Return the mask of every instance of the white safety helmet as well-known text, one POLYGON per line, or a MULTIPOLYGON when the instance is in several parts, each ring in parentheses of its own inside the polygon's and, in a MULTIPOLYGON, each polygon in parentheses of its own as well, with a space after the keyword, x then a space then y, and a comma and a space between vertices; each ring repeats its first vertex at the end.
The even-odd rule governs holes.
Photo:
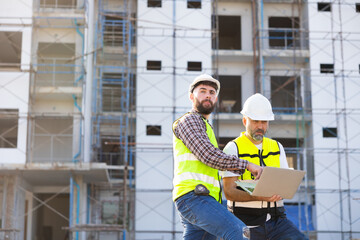
POLYGON ((189 88, 189 94, 192 93, 197 83, 205 81, 209 81, 215 83, 217 85, 217 89, 216 91, 217 95, 219 94, 220 90, 220 82, 216 79, 215 79, 211 76, 207 74, 202 74, 198 76, 197 76, 190 85, 189 88))
POLYGON ((262 95, 258 93, 256 93, 247 99, 244 104, 242 109, 241 114, 250 118, 253 120, 265 121, 269 121, 274 120, 274 115, 272 111, 272 107, 271 104, 267 98, 262 95))

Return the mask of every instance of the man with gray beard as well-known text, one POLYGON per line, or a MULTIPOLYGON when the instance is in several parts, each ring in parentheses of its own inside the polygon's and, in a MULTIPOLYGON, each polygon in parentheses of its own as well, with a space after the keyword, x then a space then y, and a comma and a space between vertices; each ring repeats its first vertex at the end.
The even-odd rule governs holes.
MULTIPOLYGON (((286 216, 283 202, 281 196, 277 195, 270 197, 263 197, 253 196, 237 188, 235 180, 247 180, 256 179, 251 172, 245 170, 245 173, 241 175, 228 171, 221 172, 223 179, 225 197, 226 195, 228 209, 248 226, 251 240, 261 240, 265 239, 272 240, 302 240, 306 238, 286 216)), ((288 168, 285 152, 283 147, 280 143, 265 136, 269 126, 269 121, 274 120, 274 116, 269 100, 262 95, 257 93, 247 99, 241 112, 243 116, 242 122, 246 129, 240 136, 227 144, 224 149, 225 153, 233 155, 246 160, 260 166, 265 166, 283 168, 288 168)))

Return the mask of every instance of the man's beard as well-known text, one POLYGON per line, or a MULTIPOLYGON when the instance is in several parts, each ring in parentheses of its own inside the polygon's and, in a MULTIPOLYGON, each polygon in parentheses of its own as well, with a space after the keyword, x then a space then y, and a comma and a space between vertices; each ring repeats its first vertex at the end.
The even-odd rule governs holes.
POLYGON ((204 100, 201 102, 199 102, 196 98, 196 109, 197 109, 199 113, 208 115, 209 114, 214 110, 215 106, 210 100, 204 100), (209 107, 205 107, 203 104, 208 101, 210 104, 210 106, 209 107))
POLYGON ((253 132, 251 132, 251 137, 256 141, 262 141, 264 136, 266 132, 264 130, 258 129, 253 132), (262 134, 259 134, 260 131, 262 134))

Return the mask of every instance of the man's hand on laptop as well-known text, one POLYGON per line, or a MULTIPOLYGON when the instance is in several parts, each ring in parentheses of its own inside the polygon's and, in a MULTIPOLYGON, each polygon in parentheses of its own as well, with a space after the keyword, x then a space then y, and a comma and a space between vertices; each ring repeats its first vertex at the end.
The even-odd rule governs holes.
POLYGON ((247 170, 251 172, 255 177, 255 180, 258 180, 260 177, 262 173, 263 169, 263 167, 257 165, 250 162, 249 162, 247 166, 247 170))

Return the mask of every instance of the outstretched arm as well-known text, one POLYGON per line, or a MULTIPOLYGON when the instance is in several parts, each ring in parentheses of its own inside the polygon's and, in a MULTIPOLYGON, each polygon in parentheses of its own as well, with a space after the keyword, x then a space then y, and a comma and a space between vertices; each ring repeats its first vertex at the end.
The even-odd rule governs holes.
POLYGON ((248 161, 240 159, 235 156, 225 154, 224 152, 217 148, 211 143, 209 138, 206 132, 206 126, 200 114, 193 113, 187 115, 180 119, 177 125, 174 130, 174 133, 196 157, 198 159, 205 164, 216 169, 223 170, 241 170, 238 172, 243 173, 248 165, 248 161))

